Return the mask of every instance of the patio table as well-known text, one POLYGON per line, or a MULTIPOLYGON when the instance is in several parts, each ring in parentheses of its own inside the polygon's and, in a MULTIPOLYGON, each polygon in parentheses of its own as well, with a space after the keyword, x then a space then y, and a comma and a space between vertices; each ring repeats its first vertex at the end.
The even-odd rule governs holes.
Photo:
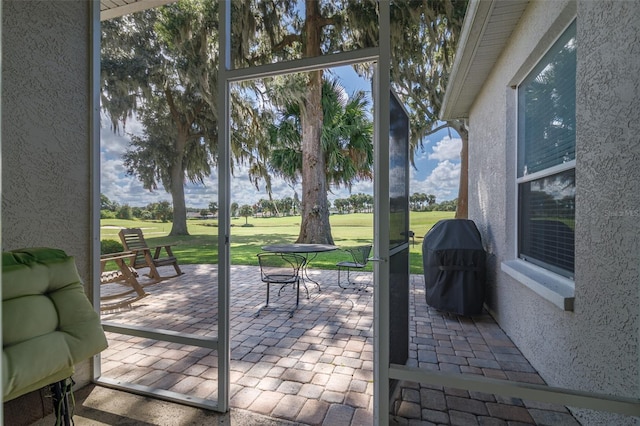
POLYGON ((262 251, 281 253, 293 253, 302 255, 305 259, 301 274, 303 281, 307 280, 312 282, 318 287, 318 291, 322 291, 319 283, 309 277, 307 269, 310 262, 315 259, 318 253, 339 250, 338 246, 327 244, 315 244, 293 243, 286 243, 284 244, 277 244, 267 245, 262 247, 262 251))

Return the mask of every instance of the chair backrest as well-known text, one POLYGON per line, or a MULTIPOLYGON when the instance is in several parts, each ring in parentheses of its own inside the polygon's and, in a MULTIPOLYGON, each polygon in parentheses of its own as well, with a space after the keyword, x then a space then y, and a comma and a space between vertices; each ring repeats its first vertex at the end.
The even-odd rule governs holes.
POLYGON ((2 253, 2 302, 3 342, 2 379, 3 401, 8 401, 73 375, 74 365, 89 358, 107 348, 107 343, 100 319, 84 292, 84 286, 76 268, 75 259, 59 249, 47 248, 26 248, 2 253))
POLYGON ((277 253, 267 252, 257 254, 261 272, 261 280, 264 282, 288 282, 297 278, 300 270, 304 264, 305 258, 299 254, 289 253, 277 253))
POLYGON ((373 245, 363 245, 355 248, 347 249, 351 254, 355 263, 364 266, 368 263, 369 256, 373 245))
MULTIPOLYGON (((119 236, 125 250, 128 251, 132 251, 149 248, 144 238, 142 230, 139 228, 124 228, 119 231, 119 236)), ((135 267, 146 266, 147 262, 143 252, 138 252, 135 259, 135 267)))

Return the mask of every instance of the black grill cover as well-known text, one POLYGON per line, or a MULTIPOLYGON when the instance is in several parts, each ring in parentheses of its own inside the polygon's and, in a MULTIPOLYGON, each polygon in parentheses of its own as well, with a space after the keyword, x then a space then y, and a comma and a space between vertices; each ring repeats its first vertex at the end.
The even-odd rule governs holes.
POLYGON ((486 267, 486 253, 483 248, 480 234, 474 222, 466 219, 451 219, 437 222, 429 232, 425 235, 423 243, 423 262, 426 292, 426 301, 428 305, 440 310, 467 316, 477 315, 482 312, 485 293, 486 267))

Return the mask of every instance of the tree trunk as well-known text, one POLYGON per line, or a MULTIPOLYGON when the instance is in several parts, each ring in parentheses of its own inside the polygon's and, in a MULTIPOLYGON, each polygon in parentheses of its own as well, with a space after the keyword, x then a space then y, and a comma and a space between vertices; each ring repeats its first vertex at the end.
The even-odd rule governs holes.
POLYGON ((462 143, 461 152, 460 179, 457 205, 455 218, 462 219, 468 219, 468 129, 463 125, 456 129, 461 138, 462 143))
POLYGON ((297 243, 307 243, 333 244, 329 220, 329 214, 327 194, 326 171, 321 146, 322 113, 321 102, 321 89, 322 71, 313 71, 310 76, 308 87, 307 103, 301 118, 302 128, 302 193, 301 212, 302 218, 300 232, 297 243))
POLYGON ((169 235, 174 236, 189 235, 187 228, 185 195, 184 190, 185 176, 183 168, 183 158, 184 148, 179 149, 180 146, 184 147, 186 143, 186 136, 178 136, 176 153, 173 159, 170 172, 171 178, 171 193, 173 205, 173 216, 172 227, 169 235), (185 139, 182 142, 181 138, 185 139))
MULTIPOLYGON (((322 151, 321 136, 323 121, 323 115, 321 101, 322 79, 323 71, 314 71, 309 73, 306 103, 301 113, 302 136, 302 180, 301 225, 297 243, 304 243, 333 244, 329 220, 325 159, 322 151)), ((306 0, 305 57, 316 57, 321 55, 320 40, 322 27, 319 22, 321 18, 318 0, 306 0)))

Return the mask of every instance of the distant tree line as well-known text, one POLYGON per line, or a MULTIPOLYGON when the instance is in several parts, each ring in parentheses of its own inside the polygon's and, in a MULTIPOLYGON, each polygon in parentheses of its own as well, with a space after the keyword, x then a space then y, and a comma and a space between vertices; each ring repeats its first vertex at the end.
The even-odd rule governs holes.
POLYGON ((411 211, 456 211, 457 207, 457 199, 444 201, 440 203, 436 203, 436 196, 432 194, 419 193, 415 193, 410 196, 410 207, 411 211))
POLYGON ((361 193, 351 195, 346 199, 335 199, 333 202, 333 208, 342 214, 351 212, 356 213, 366 213, 373 212, 374 199, 373 195, 361 193))
POLYGON ((164 222, 171 222, 173 219, 173 209, 171 204, 167 201, 163 201, 155 203, 151 203, 143 207, 133 207, 126 204, 121 205, 118 203, 109 199, 106 195, 101 194, 101 219, 123 219, 158 220, 164 222))
MULTIPOLYGON (((173 220, 173 209, 171 204, 167 201, 151 203, 143 207, 133 207, 126 204, 121 205, 117 202, 111 200, 105 195, 101 193, 101 219, 121 219, 158 220, 164 222, 169 222, 173 220)), ((230 213, 232 217, 242 217, 246 219, 253 216, 272 217, 294 216, 299 214, 300 203, 297 196, 278 199, 260 199, 257 203, 240 205, 236 202, 232 202, 230 206, 230 213)), ((334 210, 340 214, 355 213, 373 213, 374 197, 369 194, 359 193, 350 195, 347 199, 339 198, 334 200, 332 204, 334 210)), ((457 199, 436 203, 436 196, 422 193, 414 193, 410 198, 410 211, 456 211, 457 199)), ((211 215, 216 217, 218 212, 218 202, 210 202, 208 208, 187 208, 187 211, 197 213, 203 218, 211 215)))

